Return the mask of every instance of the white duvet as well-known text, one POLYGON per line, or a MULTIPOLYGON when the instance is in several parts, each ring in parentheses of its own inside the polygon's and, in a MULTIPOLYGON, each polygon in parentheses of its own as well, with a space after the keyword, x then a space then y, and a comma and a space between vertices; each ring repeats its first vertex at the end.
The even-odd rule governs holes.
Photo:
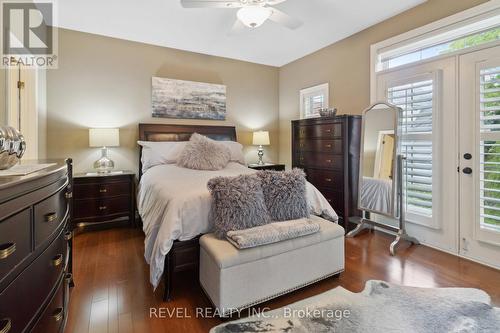
MULTIPOLYGON (((209 179, 219 176, 236 176, 242 174, 249 174, 257 172, 240 164, 231 162, 225 169, 214 171, 205 171, 182 168, 172 164, 160 165, 150 168, 143 175, 139 185, 138 198, 138 209, 143 222, 143 229, 145 233, 145 258, 150 266, 150 281, 155 289, 158 285, 163 272, 165 256, 170 251, 174 240, 188 240, 204 233, 211 232, 212 226, 209 221, 209 214, 211 207, 211 196, 206 186, 209 179)), ((322 194, 311 184, 307 183, 307 196, 312 215, 318 215, 333 221, 338 221, 337 215, 322 194)))
POLYGON ((362 207, 376 212, 381 212, 389 214, 391 212, 392 194, 392 180, 378 179, 370 177, 363 177, 362 181, 361 188, 360 198, 362 207))

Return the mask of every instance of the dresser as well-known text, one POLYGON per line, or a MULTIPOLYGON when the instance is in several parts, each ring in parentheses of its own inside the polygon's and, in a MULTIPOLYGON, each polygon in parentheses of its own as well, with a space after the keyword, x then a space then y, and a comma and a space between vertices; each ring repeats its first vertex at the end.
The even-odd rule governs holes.
MULTIPOLYGON (((72 285, 72 233, 70 226, 72 199, 72 167, 71 160, 54 162, 55 164, 43 170, 24 176, 0 177, 0 332, 5 333, 32 332, 54 333, 63 331, 66 322, 69 298, 69 289, 72 285)), ((40 163, 49 163, 52 161, 40 161, 40 163)))
POLYGON ((347 231, 355 227, 348 222, 350 216, 360 216, 357 207, 360 148, 361 126, 361 116, 353 116, 344 115, 331 118, 317 118, 297 120, 292 121, 292 165, 305 171, 308 181, 318 188, 332 206, 339 216, 339 222, 347 231))
POLYGON ((117 173, 102 174, 90 173, 75 174, 74 179, 74 209, 73 220, 74 226, 79 229, 91 229, 97 227, 109 226, 125 222, 131 225, 135 225, 135 173, 128 171, 121 171, 117 173))

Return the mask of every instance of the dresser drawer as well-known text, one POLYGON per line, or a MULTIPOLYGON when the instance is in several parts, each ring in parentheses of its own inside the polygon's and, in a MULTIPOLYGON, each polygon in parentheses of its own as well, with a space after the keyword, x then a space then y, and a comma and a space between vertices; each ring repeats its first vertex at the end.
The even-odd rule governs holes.
POLYGON ((319 154, 311 152, 301 152, 297 154, 297 160, 295 164, 305 168, 310 167, 317 168, 338 170, 342 170, 344 161, 342 155, 324 154, 319 154))
POLYGON ((307 125, 302 125, 297 127, 295 134, 298 139, 302 139, 319 138, 328 139, 333 138, 342 137, 342 123, 328 123, 330 124, 307 125))
POLYGON ((118 196, 118 195, 129 194, 131 191, 131 186, 130 182, 109 182, 105 183, 78 184, 75 184, 74 188, 74 192, 75 196, 79 199, 100 198, 118 196))
POLYGON ((320 191, 338 215, 340 216, 344 214, 344 196, 342 191, 339 191, 322 188, 319 188, 320 191))
POLYGON ((342 154, 343 150, 343 143, 341 139, 337 139, 329 140, 324 139, 312 140, 302 139, 298 141, 295 147, 295 151, 306 151, 324 153, 338 154, 342 154))
POLYGON ((39 203, 34 206, 34 221, 35 247, 37 247, 45 242, 61 225, 68 211, 68 207, 67 200, 65 196, 66 192, 66 188, 62 188, 58 192, 39 203))
POLYGON ((344 186, 343 171, 334 171, 314 169, 304 169, 307 176, 307 180, 311 183, 318 188, 326 188, 335 190, 342 191, 344 186))
POLYGON ((74 208, 74 219, 88 218, 101 217, 112 215, 125 215, 129 214, 131 209, 130 204, 130 196, 118 196, 120 197, 98 199, 94 199, 76 200, 74 208))
POLYGON ((65 317, 64 307, 65 285, 62 280, 59 282, 59 286, 52 299, 39 319, 37 323, 31 332, 36 333, 46 333, 51 332, 55 333, 59 332, 62 325, 64 323, 65 317))
POLYGON ((21 212, 0 222, 0 282, 19 264, 31 254, 31 209, 28 208, 21 212))
POLYGON ((45 301, 62 275, 64 262, 65 250, 65 245, 64 234, 62 231, 59 235, 37 259, 12 282, 0 295, 0 319, 8 319, 11 324, 11 329, 7 332, 12 333, 22 332, 30 322, 33 316, 39 309, 45 301))

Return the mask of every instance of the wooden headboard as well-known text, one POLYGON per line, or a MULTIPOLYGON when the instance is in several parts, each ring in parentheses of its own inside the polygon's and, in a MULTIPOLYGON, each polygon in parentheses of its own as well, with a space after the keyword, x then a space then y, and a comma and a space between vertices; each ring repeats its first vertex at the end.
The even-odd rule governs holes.
MULTIPOLYGON (((192 125, 153 124, 145 124, 141 123, 139 126, 139 140, 144 141, 188 141, 191 135, 195 132, 206 136, 214 140, 221 141, 236 141, 236 130, 234 126, 214 126, 192 125)), ((139 158, 139 180, 142 175, 142 164, 141 160, 142 152, 142 148, 141 146, 139 158)))

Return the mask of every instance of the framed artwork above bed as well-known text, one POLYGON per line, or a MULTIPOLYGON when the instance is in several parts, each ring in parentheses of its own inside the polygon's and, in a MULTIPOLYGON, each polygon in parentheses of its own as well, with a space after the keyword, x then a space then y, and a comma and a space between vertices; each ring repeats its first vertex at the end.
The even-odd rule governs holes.
POLYGON ((226 85, 170 79, 166 78, 152 77, 152 116, 166 118, 193 119, 226 120, 226 85))

